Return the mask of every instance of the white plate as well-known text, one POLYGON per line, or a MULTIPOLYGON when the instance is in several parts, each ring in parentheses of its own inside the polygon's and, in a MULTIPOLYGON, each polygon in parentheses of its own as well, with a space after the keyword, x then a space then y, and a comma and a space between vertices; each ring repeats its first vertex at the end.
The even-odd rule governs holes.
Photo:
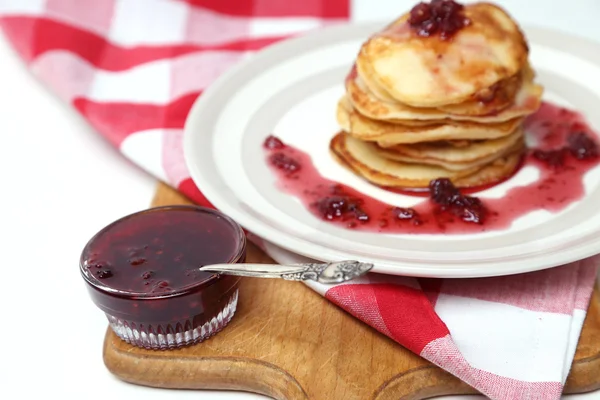
MULTIPOLYGON (((334 162, 328 152, 328 141, 338 128, 335 118, 335 105, 343 91, 343 81, 362 42, 372 33, 382 28, 385 24, 364 24, 333 27, 273 45, 227 72, 196 101, 188 117, 185 129, 184 152, 187 165, 194 181, 209 201, 254 233, 283 248, 319 260, 357 259, 375 263, 375 272, 391 274, 430 277, 478 277, 514 274, 552 267, 600 253, 600 167, 585 175, 586 196, 560 213, 536 212, 519 219, 508 230, 466 235, 425 235, 383 234, 345 230, 317 219, 295 198, 279 191, 275 186, 275 178, 264 161, 262 141, 273 132, 287 143, 309 152, 315 165, 324 177, 349 185, 366 194, 400 206, 409 206, 420 200, 387 192, 365 182, 334 162)), ((600 45, 561 33, 538 29, 525 29, 531 48, 531 60, 548 98, 583 112, 596 130, 600 129, 600 45)), ((501 187, 493 188, 496 192, 532 178, 524 170, 501 187)))

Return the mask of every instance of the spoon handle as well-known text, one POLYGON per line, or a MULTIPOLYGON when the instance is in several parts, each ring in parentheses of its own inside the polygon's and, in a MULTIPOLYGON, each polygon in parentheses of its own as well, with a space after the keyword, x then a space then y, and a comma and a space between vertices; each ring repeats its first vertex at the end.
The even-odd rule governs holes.
POLYGON ((202 271, 216 272, 228 275, 265 278, 280 278, 285 280, 300 281, 312 280, 317 282, 329 284, 345 282, 363 275, 372 269, 373 265, 350 260, 346 261, 326 263, 310 263, 285 265, 271 264, 216 264, 204 266, 199 268, 202 271))

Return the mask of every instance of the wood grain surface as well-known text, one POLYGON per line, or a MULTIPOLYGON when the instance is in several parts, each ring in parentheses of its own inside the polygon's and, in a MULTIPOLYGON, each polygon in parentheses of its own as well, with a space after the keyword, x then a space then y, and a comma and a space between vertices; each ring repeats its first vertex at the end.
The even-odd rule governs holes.
MULTIPOLYGON (((108 328, 103 350, 105 365, 114 375, 130 383, 163 388, 240 390, 259 393, 278 399, 350 400, 355 399, 421 399, 448 394, 473 394, 477 392, 461 381, 404 348, 336 307, 301 283, 279 280, 244 278, 241 285, 238 309, 232 321, 221 333, 202 343, 182 349, 166 351, 145 350, 127 344, 119 339, 108 328)), ((566 393, 579 393, 600 389, 600 294, 595 290, 565 390, 566 393)), ((165 185, 160 183, 152 206, 190 203, 185 198, 165 185)), ((249 245, 248 262, 273 262, 270 258, 254 246, 249 245)))

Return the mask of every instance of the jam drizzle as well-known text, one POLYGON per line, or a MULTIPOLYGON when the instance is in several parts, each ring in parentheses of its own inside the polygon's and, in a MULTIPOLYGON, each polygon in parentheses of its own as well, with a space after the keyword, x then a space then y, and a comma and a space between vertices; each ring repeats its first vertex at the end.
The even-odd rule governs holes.
POLYGON ((341 227, 358 230, 389 233, 434 234, 458 234, 494 231, 509 228, 515 220, 536 210, 561 211, 584 195, 583 176, 599 164, 600 160, 596 134, 581 115, 576 112, 545 102, 537 112, 526 119, 525 130, 533 145, 527 152, 520 168, 535 167, 539 172, 539 178, 527 184, 511 188, 500 198, 472 197, 473 190, 457 190, 449 181, 442 179, 432 181, 430 188, 420 191, 398 191, 404 194, 427 198, 411 208, 395 207, 359 192, 353 188, 322 177, 314 166, 308 154, 282 142, 275 148, 267 144, 275 141, 275 136, 269 136, 265 142, 267 159, 278 179, 278 185, 281 190, 298 198, 312 214, 323 220, 341 227))

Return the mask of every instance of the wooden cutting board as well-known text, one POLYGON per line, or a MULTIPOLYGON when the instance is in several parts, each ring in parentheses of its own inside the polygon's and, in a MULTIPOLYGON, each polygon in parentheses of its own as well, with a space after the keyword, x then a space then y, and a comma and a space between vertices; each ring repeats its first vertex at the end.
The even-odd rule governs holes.
MULTIPOLYGON (((103 354, 106 367, 119 378, 130 383, 165 388, 240 390, 259 393, 278 399, 350 400, 355 399, 420 399, 449 394, 473 394, 477 392, 461 381, 404 348, 325 300, 301 283, 278 280, 245 278, 242 282, 237 312, 230 324, 218 335, 198 345, 171 351, 154 351, 141 349, 127 344, 119 339, 108 328, 105 340, 103 354)), ((600 293, 595 290, 566 387, 565 393, 579 393, 600 389, 600 293)), ((184 197, 161 183, 152 204, 154 206, 190 203, 184 197)), ((248 262, 273 262, 270 258, 252 244, 248 253, 248 262)))

